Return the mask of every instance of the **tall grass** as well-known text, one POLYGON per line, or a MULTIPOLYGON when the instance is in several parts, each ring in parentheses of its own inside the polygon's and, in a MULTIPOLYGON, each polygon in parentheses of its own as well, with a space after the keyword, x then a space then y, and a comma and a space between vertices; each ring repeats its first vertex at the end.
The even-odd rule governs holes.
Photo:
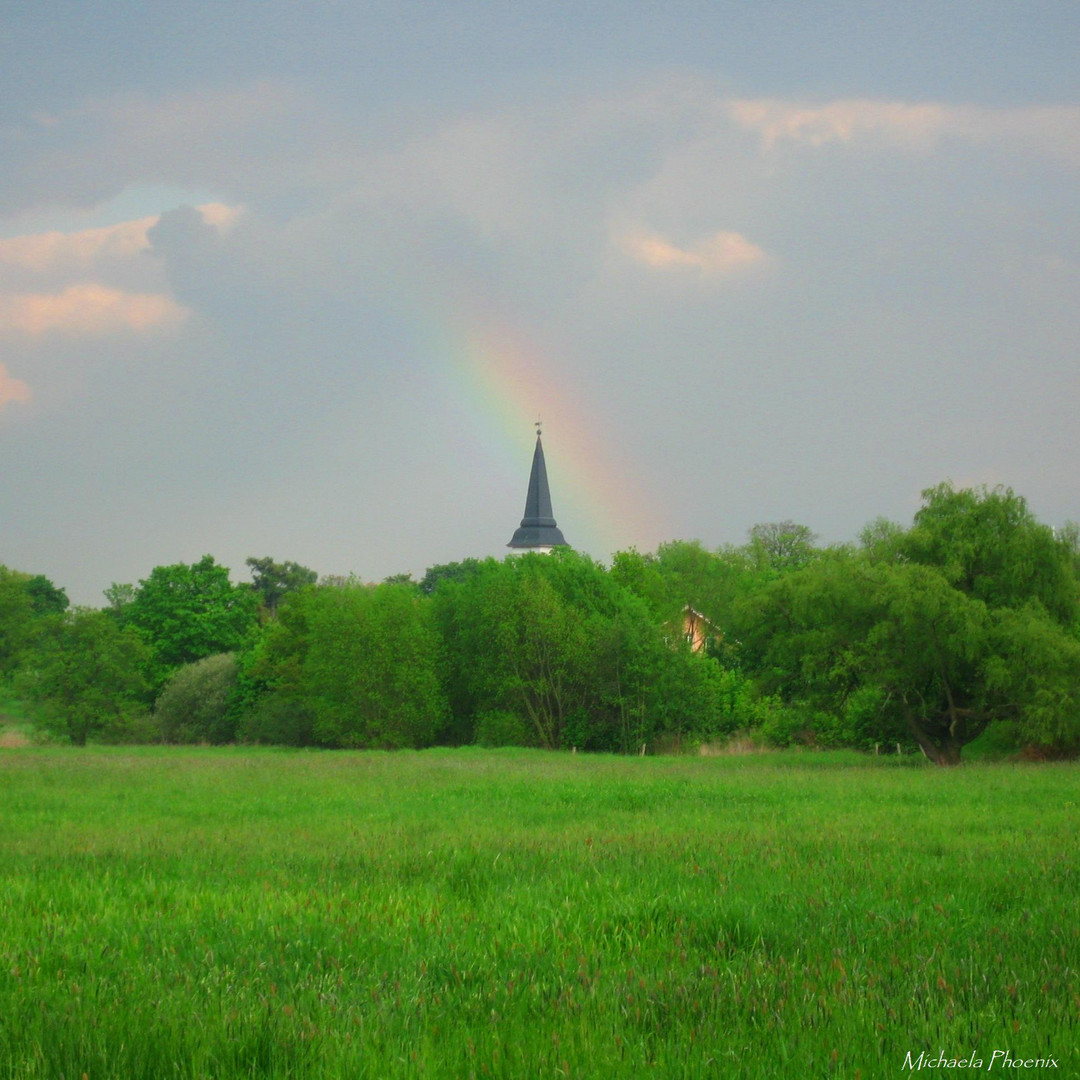
POLYGON ((143 748, 25 748, 0 751, 0 1078, 274 1077, 896 1077, 909 1051, 1057 1057, 1062 1077, 1076 1072, 1080 1001, 1076 839, 1078 772, 1074 766, 976 766, 948 772, 847 755, 780 754, 706 759, 628 759, 480 750, 385 754, 143 748))

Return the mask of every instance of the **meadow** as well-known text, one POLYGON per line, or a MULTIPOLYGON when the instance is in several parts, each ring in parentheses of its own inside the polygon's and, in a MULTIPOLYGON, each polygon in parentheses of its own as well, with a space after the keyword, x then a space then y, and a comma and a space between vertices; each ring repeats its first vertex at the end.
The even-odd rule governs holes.
POLYGON ((634 758, 470 749, 379 753, 190 748, 24 747, 0 748, 0 1077, 74 1080, 263 1077, 860 1077, 907 1076, 906 1054, 1055 1059, 1054 1076, 1077 1075, 1080 1060, 1077 802, 1080 773, 1075 765, 976 764, 949 770, 846 753, 634 758))

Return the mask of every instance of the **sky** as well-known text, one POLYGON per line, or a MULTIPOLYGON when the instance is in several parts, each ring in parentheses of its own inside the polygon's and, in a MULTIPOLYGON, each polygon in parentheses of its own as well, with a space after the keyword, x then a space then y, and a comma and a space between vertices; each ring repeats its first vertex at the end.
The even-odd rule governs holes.
POLYGON ((1058 0, 595 2, 264 0, 0 0, 0 564, 49 577, 77 603, 100 607, 109 584, 144 579, 154 567, 212 555, 246 581, 245 558, 264 555, 370 581, 472 556, 502 555, 523 511, 537 421, 540 417, 555 515, 569 543, 604 562, 616 551, 693 538, 710 547, 743 542, 754 523, 794 519, 828 542, 850 541, 877 516, 909 523, 928 486, 1009 485, 1051 526, 1080 518, 1080 6, 1058 0))

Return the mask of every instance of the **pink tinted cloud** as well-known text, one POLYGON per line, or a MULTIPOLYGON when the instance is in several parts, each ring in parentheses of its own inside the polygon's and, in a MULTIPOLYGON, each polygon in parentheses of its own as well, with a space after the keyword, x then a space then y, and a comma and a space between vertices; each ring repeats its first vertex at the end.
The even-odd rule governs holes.
POLYGON ((0 409, 11 403, 24 403, 30 400, 31 394, 30 387, 24 382, 9 375, 4 365, 0 363, 0 409))
MULTIPOLYGON (((40 273, 56 270, 69 271, 83 271, 106 259, 121 259, 134 257, 149 249, 147 230, 160 220, 156 215, 113 225, 70 233, 51 232, 0 239, 0 266, 14 266, 40 273)), ((242 209, 219 203, 209 203, 198 207, 204 221, 224 233, 234 224, 242 209)))
POLYGON ((149 247, 146 232, 156 221, 157 217, 148 217, 111 226, 72 233, 52 232, 21 236, 0 240, 0 264, 17 266, 37 272, 43 272, 59 267, 66 269, 86 268, 105 256, 130 257, 149 247))
POLYGON ((925 146, 958 123, 958 110, 935 103, 918 104, 861 99, 843 100, 817 105, 812 105, 774 99, 731 100, 727 106, 729 115, 739 126, 759 132, 764 147, 769 148, 784 140, 816 146, 836 142, 847 143, 859 137, 875 133, 892 141, 915 146, 925 146))
POLYGON ((186 318, 187 310, 167 296, 150 293, 130 293, 93 283, 71 285, 58 294, 16 294, 0 299, 0 329, 35 337, 56 333, 67 336, 95 336, 123 331, 149 333, 172 329, 186 318))
POLYGON ((760 247, 737 232, 721 231, 703 238, 686 247, 680 247, 657 236, 645 235, 631 236, 623 241, 622 247, 633 259, 659 269, 678 267, 692 268, 704 273, 729 274, 765 263, 769 257, 760 247))
POLYGON ((1080 105, 1037 106, 1001 109, 934 103, 911 103, 863 99, 849 99, 817 104, 771 99, 741 99, 726 102, 727 115, 739 126, 758 133, 766 151, 784 142, 818 148, 833 143, 848 144, 871 137, 896 147, 923 152, 933 149, 942 138, 951 137, 978 144, 999 144, 1020 152, 1063 158, 1074 163, 1080 159, 1080 105))

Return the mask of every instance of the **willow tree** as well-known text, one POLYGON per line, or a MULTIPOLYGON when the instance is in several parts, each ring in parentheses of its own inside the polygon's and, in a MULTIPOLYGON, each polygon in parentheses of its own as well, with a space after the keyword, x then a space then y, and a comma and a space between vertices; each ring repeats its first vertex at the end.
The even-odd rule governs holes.
POLYGON ((938 764, 958 764, 963 748, 995 721, 1012 723, 1025 738, 1062 746, 1080 740, 1080 640, 1077 635, 1078 583, 1069 547, 1033 517, 1023 500, 1008 489, 956 490, 945 484, 924 493, 924 504, 910 530, 877 528, 867 531, 862 550, 839 550, 768 585, 743 608, 740 629, 759 677, 773 691, 838 711, 856 692, 874 691, 880 703, 878 722, 886 738, 901 728, 938 764))

